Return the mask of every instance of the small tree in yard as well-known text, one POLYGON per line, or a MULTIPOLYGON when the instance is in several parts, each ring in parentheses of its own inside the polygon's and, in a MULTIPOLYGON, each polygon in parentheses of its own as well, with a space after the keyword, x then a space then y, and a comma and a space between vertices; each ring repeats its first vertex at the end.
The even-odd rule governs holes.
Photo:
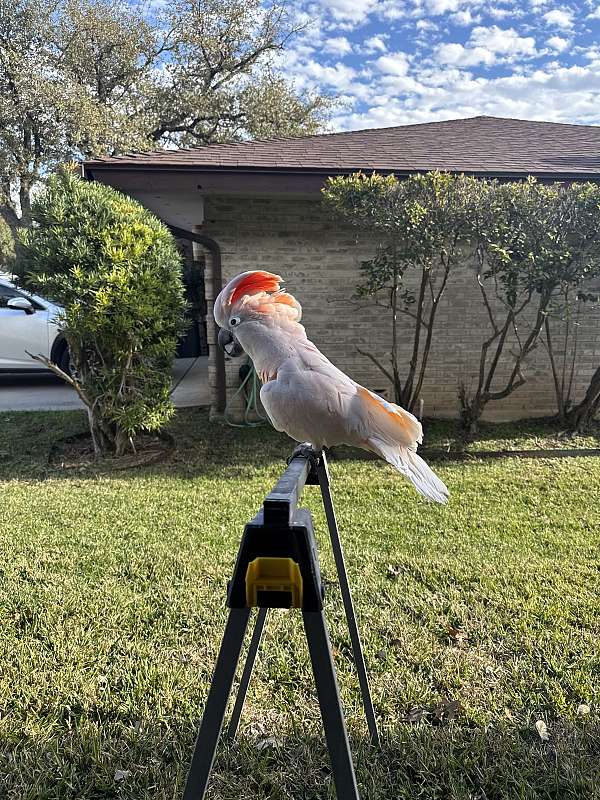
POLYGON ((172 236, 154 216, 137 203, 105 185, 85 182, 66 170, 52 177, 33 205, 34 226, 20 235, 23 249, 17 269, 27 285, 54 299, 65 308, 59 321, 70 350, 72 374, 67 374, 41 354, 30 354, 74 387, 86 407, 95 451, 97 455, 122 454, 133 444, 133 436, 142 431, 158 431, 174 412, 170 397, 170 372, 178 335, 183 326, 184 305, 180 258, 172 236))
POLYGON ((589 326, 595 318, 597 328, 600 308, 600 293, 571 286, 566 288, 549 312, 545 322, 545 345, 549 356, 555 393, 558 421, 573 433, 586 430, 600 409, 600 365, 595 369, 583 397, 579 402, 575 401, 573 391, 576 378, 578 357, 580 350, 580 330, 583 325, 589 326))
POLYGON ((449 278, 471 236, 470 208, 474 179, 440 172, 433 172, 399 181, 393 176, 365 175, 360 174, 330 179, 324 190, 325 201, 335 213, 354 226, 373 232, 379 240, 377 254, 361 264, 362 281, 357 288, 358 297, 372 297, 391 315, 391 343, 388 366, 372 353, 359 351, 371 359, 393 385, 396 402, 410 411, 414 410, 420 396, 433 341, 436 315, 449 278), (412 319, 411 356, 407 371, 401 372, 399 361, 400 315, 412 319), (412 289, 410 277, 416 271, 416 289, 412 289))
POLYGON ((584 321, 589 325, 591 320, 597 320, 600 309, 599 288, 597 284, 600 279, 600 188, 594 184, 574 184, 568 188, 574 199, 576 213, 569 219, 571 231, 570 242, 570 258, 566 270, 569 280, 562 280, 545 321, 545 341, 551 365, 559 420, 574 432, 587 429, 600 407, 600 364, 594 371, 583 397, 579 402, 574 402, 573 389, 579 346, 579 330, 584 321), (560 339, 556 329, 562 323, 560 339), (557 349, 556 340, 561 341, 557 349))
POLYGON ((597 246, 598 232, 594 232, 591 221, 589 192, 596 192, 596 188, 580 185, 544 185, 530 178, 527 182, 500 184, 494 181, 480 183, 473 222, 477 232, 477 280, 490 325, 490 333, 481 346, 477 384, 473 391, 462 385, 459 392, 462 422, 473 433, 488 403, 506 398, 525 383, 524 362, 537 346, 557 297, 579 283, 586 273, 588 260, 597 246), (509 362, 509 372, 499 388, 494 386, 502 359, 509 362))

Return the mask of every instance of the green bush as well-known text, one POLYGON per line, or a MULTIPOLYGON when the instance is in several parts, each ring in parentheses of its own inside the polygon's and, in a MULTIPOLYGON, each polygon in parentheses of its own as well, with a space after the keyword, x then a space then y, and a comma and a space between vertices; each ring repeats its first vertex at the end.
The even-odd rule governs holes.
POLYGON ((10 227, 3 218, 0 218, 0 271, 12 272, 14 257, 14 239, 10 227))
POLYGON ((170 232, 144 206, 103 184, 84 181, 67 169, 49 179, 47 186, 36 199, 33 209, 34 227, 22 233, 22 251, 17 269, 26 285, 65 307, 59 322, 70 349, 72 375, 67 375, 44 357, 32 354, 72 384, 86 405, 96 454, 125 453, 138 431, 158 431, 175 412, 170 399, 170 376, 178 335, 182 331, 185 307, 179 254, 170 232))

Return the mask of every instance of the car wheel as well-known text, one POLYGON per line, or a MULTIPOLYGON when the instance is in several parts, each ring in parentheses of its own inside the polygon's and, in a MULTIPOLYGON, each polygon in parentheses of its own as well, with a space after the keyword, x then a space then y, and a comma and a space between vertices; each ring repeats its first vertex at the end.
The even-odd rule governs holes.
POLYGON ((71 376, 70 355, 68 345, 65 343, 61 349, 60 354, 57 360, 57 364, 62 371, 71 376))

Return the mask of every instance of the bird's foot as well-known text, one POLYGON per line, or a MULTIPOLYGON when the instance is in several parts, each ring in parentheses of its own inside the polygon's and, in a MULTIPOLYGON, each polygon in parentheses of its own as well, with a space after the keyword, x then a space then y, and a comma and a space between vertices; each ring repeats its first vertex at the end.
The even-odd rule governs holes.
POLYGON ((315 450, 310 443, 302 443, 296 446, 292 454, 286 463, 290 464, 293 459, 299 456, 306 458, 313 463, 318 462, 321 451, 315 450))

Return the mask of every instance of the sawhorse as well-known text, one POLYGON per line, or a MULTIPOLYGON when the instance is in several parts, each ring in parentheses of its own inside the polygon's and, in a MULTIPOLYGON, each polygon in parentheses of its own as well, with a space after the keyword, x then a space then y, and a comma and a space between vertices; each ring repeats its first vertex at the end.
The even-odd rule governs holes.
POLYGON ((286 470, 273 490, 265 499, 261 511, 245 528, 232 579, 228 587, 227 604, 230 610, 206 703, 184 794, 184 800, 200 800, 204 798, 229 698, 253 607, 258 607, 255 625, 227 732, 228 738, 235 738, 269 608, 297 608, 301 610, 338 800, 360 800, 355 775, 323 607, 324 593, 310 512, 297 506, 305 484, 320 486, 366 717, 372 744, 379 745, 379 740, 364 658, 331 495, 326 454, 301 447, 295 451, 286 470))

